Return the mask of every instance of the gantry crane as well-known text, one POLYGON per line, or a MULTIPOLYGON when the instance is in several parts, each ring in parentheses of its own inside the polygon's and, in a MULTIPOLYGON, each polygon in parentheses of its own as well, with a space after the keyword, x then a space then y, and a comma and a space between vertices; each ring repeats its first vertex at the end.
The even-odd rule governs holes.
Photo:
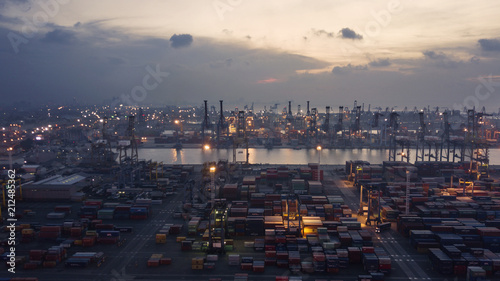
POLYGON ((246 132, 246 126, 245 113, 244 111, 240 111, 238 112, 237 121, 237 129, 236 136, 233 137, 233 163, 236 163, 236 149, 241 146, 244 145, 246 150, 246 164, 250 163, 249 162, 249 151, 248 138, 246 132))

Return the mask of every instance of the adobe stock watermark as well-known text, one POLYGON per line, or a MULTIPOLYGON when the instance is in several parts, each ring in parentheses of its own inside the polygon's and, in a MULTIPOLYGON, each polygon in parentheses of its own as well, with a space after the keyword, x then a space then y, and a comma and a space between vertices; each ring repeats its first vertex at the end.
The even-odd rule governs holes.
POLYGON ((354 26, 355 30, 357 30, 363 38, 362 40, 352 39, 351 44, 345 42, 345 40, 342 42, 340 47, 345 57, 346 57, 352 54, 361 54, 362 52, 356 43, 361 43, 366 45, 372 39, 380 35, 382 29, 390 25, 392 21, 393 15, 398 15, 404 10, 404 6, 402 5, 401 1, 397 0, 390 0, 387 4, 385 8, 377 11, 373 10, 370 11, 370 15, 374 19, 367 22, 364 26, 364 29, 358 26, 354 26))
POLYGON ((69 0, 42 0, 38 1, 34 1, 41 9, 33 14, 31 20, 24 16, 20 18, 24 23, 19 33, 11 31, 6 35, 15 53, 17 54, 19 53, 21 44, 26 44, 30 41, 28 40, 33 38, 40 30, 42 28, 48 24, 50 19, 55 17, 60 11, 60 6, 67 4, 71 1, 69 0))
POLYGON ((244 1, 245 0, 216 0, 212 2, 212 5, 220 20, 224 20, 224 14, 229 11, 233 11, 236 7, 240 6, 244 1))
POLYGON ((500 81, 497 80, 500 79, 500 76, 494 76, 490 73, 487 77, 479 76, 476 78, 479 83, 475 88, 474 95, 470 95, 465 98, 464 99, 462 104, 454 104, 453 107, 456 110, 461 110, 465 108, 474 108, 472 107, 479 108, 480 106, 480 101, 484 101, 490 98, 492 94, 496 92, 496 87, 500 87, 500 81))
POLYGON ((130 281, 134 279, 136 277, 128 275, 127 275, 125 271, 125 268, 122 268, 121 272, 119 272, 114 269, 111 272, 113 276, 114 277, 109 280, 111 281, 130 281))
POLYGON ((142 80, 142 84, 134 87, 131 90, 129 94, 123 94, 117 99, 112 102, 111 107, 112 109, 120 105, 131 106, 137 106, 139 102, 141 102, 145 100, 149 92, 154 90, 171 74, 167 72, 162 72, 160 68, 160 64, 157 64, 155 69, 148 65, 145 69, 147 73, 142 80))

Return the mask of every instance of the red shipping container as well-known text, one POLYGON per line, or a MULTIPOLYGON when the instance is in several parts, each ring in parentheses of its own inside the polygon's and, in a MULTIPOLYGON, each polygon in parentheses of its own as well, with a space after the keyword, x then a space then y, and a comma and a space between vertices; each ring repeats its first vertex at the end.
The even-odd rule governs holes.
POLYGON ((40 228, 40 232, 56 232, 60 233, 61 231, 61 227, 59 226, 43 226, 40 228))
POLYGON ((253 264, 251 263, 241 263, 241 269, 244 270, 252 270, 253 266, 253 264))
POLYGON ((160 260, 160 264, 163 265, 170 265, 172 261, 172 259, 170 258, 161 258, 160 260))
POLYGON ((253 272, 264 272, 264 266, 253 266, 253 272))
POLYGON ((276 254, 278 255, 276 256, 278 260, 288 260, 288 252, 277 252, 276 254))
POLYGON ((276 251, 266 251, 265 253, 265 257, 268 258, 275 258, 276 256, 276 251))
MULTIPOLYGON (((265 251, 274 251, 276 250, 276 246, 274 245, 265 245, 265 251)), ((274 241, 274 237, 273 236, 272 241, 274 241)), ((266 238, 267 240, 267 237, 266 238)))
POLYGON ((23 267, 25 269, 35 269, 37 268, 39 264, 38 263, 28 262, 29 263, 25 263, 23 267))
POLYGON ((274 258, 265 258, 265 265, 268 266, 272 266, 276 265, 276 259, 274 258))
POLYGON ((362 253, 375 253, 374 248, 375 247, 371 247, 365 246, 367 247, 362 247, 362 253))
POLYGON ((382 270, 390 270, 392 268, 391 265, 392 264, 379 264, 379 269, 382 270))

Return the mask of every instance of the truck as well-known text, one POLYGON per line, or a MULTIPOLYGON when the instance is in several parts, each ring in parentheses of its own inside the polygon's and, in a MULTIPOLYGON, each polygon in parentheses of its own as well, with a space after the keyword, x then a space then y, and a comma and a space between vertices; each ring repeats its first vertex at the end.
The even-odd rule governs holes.
POLYGON ((386 223, 382 223, 377 226, 375 230, 376 233, 380 233, 381 231, 388 230, 391 228, 391 223, 389 222, 384 222, 386 223))

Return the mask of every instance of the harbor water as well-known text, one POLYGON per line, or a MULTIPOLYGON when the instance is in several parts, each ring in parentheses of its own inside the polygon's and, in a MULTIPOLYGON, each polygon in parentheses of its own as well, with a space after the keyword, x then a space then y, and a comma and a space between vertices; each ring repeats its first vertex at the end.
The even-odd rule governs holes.
MULTIPOLYGON (((378 164, 388 160, 389 150, 385 149, 325 149, 318 151, 315 149, 302 149, 298 150, 291 148, 265 149, 264 148, 249 148, 249 162, 252 164, 281 164, 298 165, 316 162, 320 159, 320 163, 332 165, 345 164, 345 161, 354 160, 362 160, 367 161, 373 164, 378 164)), ((232 149, 214 149, 205 151, 199 148, 185 148, 178 150, 171 148, 139 148, 138 153, 140 159, 149 159, 166 164, 201 164, 208 161, 217 161, 220 159, 227 159, 232 162, 233 157, 233 153, 232 149)), ((500 149, 489 149, 489 154, 490 164, 495 165, 500 165, 500 149)), ((245 161, 245 149, 237 149, 236 158, 237 161, 245 161)), ((410 150, 410 161, 412 164, 415 160, 415 150, 410 150)), ((401 156, 397 155, 396 160, 401 160, 401 156)))

